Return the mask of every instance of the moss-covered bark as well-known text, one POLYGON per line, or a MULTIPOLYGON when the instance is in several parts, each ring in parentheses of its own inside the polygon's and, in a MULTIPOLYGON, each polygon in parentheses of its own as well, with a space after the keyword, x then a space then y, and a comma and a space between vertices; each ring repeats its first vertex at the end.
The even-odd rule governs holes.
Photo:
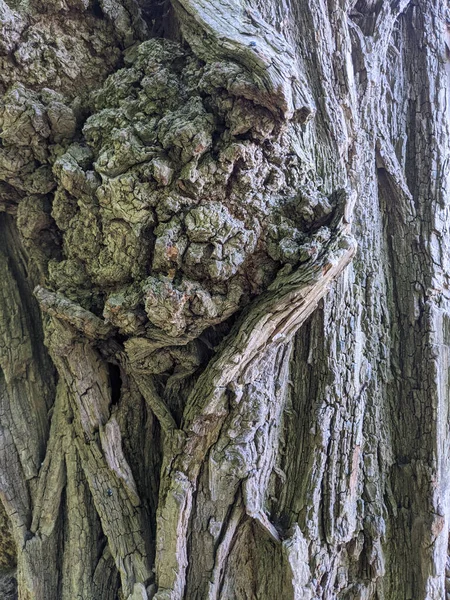
POLYGON ((0 1, 0 270, 3 281, 0 297, 0 595, 23 600, 180 600, 445 598, 450 500, 448 490, 448 193, 448 99, 446 6, 438 0, 393 3, 245 2, 174 0, 171 4, 122 0, 0 1))

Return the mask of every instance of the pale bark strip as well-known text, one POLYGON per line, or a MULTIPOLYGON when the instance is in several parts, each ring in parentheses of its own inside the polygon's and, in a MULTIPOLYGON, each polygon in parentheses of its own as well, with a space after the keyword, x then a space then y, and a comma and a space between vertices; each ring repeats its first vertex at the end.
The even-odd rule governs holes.
MULTIPOLYGON (((61 581, 61 600, 71 600, 78 596, 83 599, 107 597, 99 594, 95 582, 94 573, 99 567, 101 560, 98 555, 99 547, 99 541, 102 535, 100 521, 95 508, 90 490, 83 471, 80 458, 75 445, 75 435, 72 423, 67 423, 70 433, 65 440, 64 455, 65 467, 67 474, 67 483, 65 489, 65 497, 64 516, 66 524, 63 550, 61 581)), ((69 407, 69 391, 62 379, 58 387, 58 392, 66 406, 65 420, 71 422, 73 417, 69 407)), ((116 574, 115 583, 117 589, 118 579, 116 574)), ((111 568, 115 570, 112 563, 111 568)))
MULTIPOLYGON (((101 427, 105 426, 110 416, 110 396, 109 377, 106 366, 97 351, 92 348, 88 342, 71 339, 69 346, 65 348, 65 355, 58 356, 54 354, 54 360, 58 367, 60 375, 64 377, 71 392, 71 401, 73 409, 78 418, 77 422, 89 442, 93 440, 96 433, 101 427)), ((59 333, 63 330, 64 326, 59 328, 59 333)), ((67 337, 63 344, 68 343, 67 337)))
POLYGON ((124 455, 122 445, 122 438, 119 426, 115 418, 111 417, 108 421, 105 426, 100 428, 100 436, 101 446, 109 468, 121 479, 134 505, 139 505, 140 501, 133 475, 124 455))
POLYGON ((39 532, 47 536, 51 534, 55 526, 59 511, 62 492, 66 485, 66 471, 64 461, 65 450, 72 437, 70 429, 67 425, 67 401, 60 384, 57 388, 48 444, 45 458, 41 466, 33 509, 33 516, 31 527, 33 533, 39 532))
POLYGON ((166 436, 173 434, 178 428, 176 423, 171 413, 158 393, 151 376, 140 373, 133 376, 138 388, 149 407, 157 418, 166 436))
POLYGON ((311 584, 311 574, 309 566, 309 558, 308 543, 297 524, 295 524, 292 529, 290 536, 283 541, 282 546, 284 555, 289 566, 292 588, 292 600, 311 600, 314 596, 314 590, 311 584))
POLYGON ((272 523, 270 514, 269 485, 279 448, 278 443, 286 397, 289 362, 292 345, 288 344, 271 345, 235 382, 238 393, 229 393, 229 412, 222 426, 217 440, 210 449, 197 484, 194 513, 192 518, 190 546, 191 558, 187 575, 186 597, 198 598, 218 592, 223 585, 223 576, 227 559, 233 543, 238 521, 247 516, 268 539, 278 544, 286 532, 272 523), (215 581, 214 586, 210 587, 210 581, 215 581), (235 511, 237 505, 243 510, 235 511))
MULTIPOLYGON (((247 392, 252 404, 250 411, 250 421, 255 429, 253 439, 245 440, 249 447, 244 450, 245 461, 248 465, 249 471, 243 482, 243 496, 247 515, 256 521, 275 542, 280 542, 284 532, 277 529, 270 520, 267 514, 266 499, 268 495, 269 480, 272 474, 279 449, 279 441, 281 422, 285 404, 288 385, 289 365, 292 349, 292 342, 279 346, 275 345, 269 350, 244 373, 242 379, 246 382, 247 392)), ((244 439, 249 432, 244 419, 242 435, 244 439)))
POLYGON ((41 286, 37 286, 34 291, 34 295, 38 301, 43 312, 48 314, 68 323, 91 340, 106 339, 114 334, 115 329, 104 321, 91 312, 84 309, 81 306, 59 294, 46 289, 41 286))
POLYGON ((135 506, 136 498, 130 497, 129 489, 122 485, 122 480, 112 474, 98 446, 94 443, 86 444, 77 433, 76 446, 80 455, 83 470, 89 485, 96 509, 99 515, 103 530, 108 539, 109 546, 122 580, 122 587, 126 595, 130 594, 135 583, 147 581, 151 576, 146 547, 145 525, 139 506, 135 506))
POLYGON ((157 513, 157 524, 156 555, 155 559, 156 581, 158 590, 154 600, 177 600, 183 598, 185 587, 185 574, 188 562, 186 534, 188 530, 193 500, 194 485, 182 471, 171 472, 170 483, 166 489, 164 505, 160 502, 157 513))
POLYGON ((215 557, 214 564, 208 588, 207 600, 218 600, 220 597, 221 588, 223 584, 223 579, 226 563, 229 556, 236 532, 245 514, 242 498, 238 497, 233 505, 231 514, 225 526, 223 533, 215 551, 215 557))

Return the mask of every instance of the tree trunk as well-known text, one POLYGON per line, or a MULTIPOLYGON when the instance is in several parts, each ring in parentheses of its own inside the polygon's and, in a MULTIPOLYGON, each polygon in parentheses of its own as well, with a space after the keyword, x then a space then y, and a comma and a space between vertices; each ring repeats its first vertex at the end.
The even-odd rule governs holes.
POLYGON ((441 599, 450 597, 450 561, 447 569, 450 518, 449 347, 450 342, 449 83, 449 13, 443 0, 358 2, 263 0, 222 3, 217 0, 57 0, 0 0, 0 349, 0 596, 6 600, 204 600, 441 599))

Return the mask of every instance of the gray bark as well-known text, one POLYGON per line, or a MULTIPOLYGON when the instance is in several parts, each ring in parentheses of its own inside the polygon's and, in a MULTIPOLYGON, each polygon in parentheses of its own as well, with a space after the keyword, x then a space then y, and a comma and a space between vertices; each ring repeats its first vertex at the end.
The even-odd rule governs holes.
POLYGON ((0 596, 25 600, 291 600, 432 600, 450 597, 449 384, 449 88, 449 10, 442 0, 366 2, 174 0, 170 3, 127 0, 62 0, 57 2, 0 0, 0 419, 0 596))

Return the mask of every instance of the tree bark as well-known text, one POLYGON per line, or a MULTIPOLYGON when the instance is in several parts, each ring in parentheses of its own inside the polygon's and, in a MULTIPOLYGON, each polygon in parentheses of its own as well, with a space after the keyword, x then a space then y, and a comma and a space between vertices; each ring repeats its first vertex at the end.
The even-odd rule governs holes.
POLYGON ((24 600, 332 600, 429 600, 450 598, 449 385, 450 304, 449 123, 449 12, 443 0, 358 2, 173 0, 61 0, 57 2, 0 0, 0 439, 0 597, 24 600))

